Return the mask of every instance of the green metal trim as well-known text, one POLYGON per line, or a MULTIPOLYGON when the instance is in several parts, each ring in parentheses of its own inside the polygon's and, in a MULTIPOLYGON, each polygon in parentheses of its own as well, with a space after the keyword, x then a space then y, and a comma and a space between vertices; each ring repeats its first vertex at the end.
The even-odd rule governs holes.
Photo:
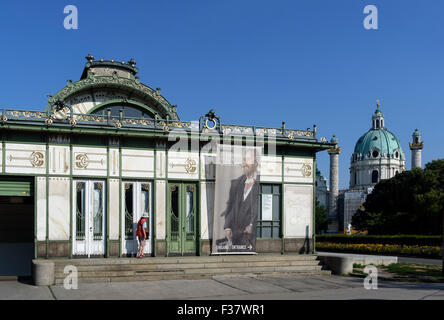
POLYGON ((152 256, 156 257, 157 253, 157 238, 156 234, 157 216, 156 204, 157 206, 156 197, 157 193, 156 192, 156 188, 157 166, 157 151, 155 148, 154 153, 154 159, 153 163, 154 167, 154 178, 152 181, 152 191, 153 195, 152 196, 152 218, 151 216, 153 229, 152 236, 152 256))
POLYGON ((168 184, 169 186, 168 173, 168 149, 167 151, 165 147, 165 197, 166 201, 165 208, 165 218, 166 222, 165 239, 166 242, 165 249, 166 256, 170 255, 169 254, 170 241, 169 237, 170 231, 169 210, 170 206, 170 200, 171 202, 169 191, 168 184))
MULTIPOLYGON (((105 127, 101 128, 75 127, 69 127, 65 125, 58 125, 54 124, 50 126, 46 125, 22 124, 0 123, 0 127, 7 129, 14 130, 48 132, 68 133, 85 134, 111 135, 126 136, 131 136, 154 137, 168 139, 169 132, 159 130, 155 131, 148 131, 145 129, 140 129, 122 128, 118 129, 105 127)), ((334 147, 334 145, 310 140, 306 141, 281 139, 277 139, 275 145, 307 148, 315 148, 319 151, 326 150, 334 147)), ((176 133, 176 137, 189 138, 189 133, 184 134, 176 133)), ((240 137, 233 137, 233 142, 242 141, 244 140, 240 137)), ((256 140, 254 136, 247 141, 255 142, 256 140)), ((304 157, 304 155, 299 156, 295 155, 295 157, 304 157)), ((309 158, 311 157, 307 156, 305 157, 309 158)))
POLYGON ((34 190, 33 194, 34 198, 33 200, 34 204, 34 259, 38 258, 37 257, 37 185, 38 187, 37 180, 38 179, 35 175, 34 180, 34 190))
POLYGON ((110 205, 109 207, 110 191, 110 154, 109 156, 110 151, 109 144, 107 146, 107 175, 105 183, 106 187, 106 192, 105 196, 106 198, 105 203, 106 207, 104 208, 105 212, 106 225, 105 246, 106 244, 105 253, 105 257, 109 257, 109 253, 110 241, 109 237, 110 231, 110 209, 109 211, 110 205))
POLYGON ((72 254, 73 249, 73 227, 72 229, 73 221, 73 199, 74 195, 73 190, 73 180, 72 173, 73 169, 72 164, 73 148, 71 144, 70 146, 70 174, 69 172, 70 178, 70 210, 69 214, 70 218, 70 233, 69 238, 70 236, 69 249, 69 257, 71 260, 73 253, 72 254))
MULTIPOLYGON (((285 184, 292 185, 305 185, 310 186, 314 184, 311 182, 285 182, 285 184)), ((277 183, 275 182, 269 182, 272 183, 277 183)), ((265 181, 264 183, 266 183, 265 181)))
POLYGON ((122 257, 122 247, 123 243, 122 234, 122 202, 122 155, 121 140, 119 140, 119 257, 122 257))
POLYGON ((89 92, 91 95, 92 100, 94 107, 98 104, 97 103, 95 97, 94 92, 95 91, 91 90, 89 92))
MULTIPOLYGON (((32 145, 39 145, 43 146, 47 144, 46 142, 33 142, 17 140, 6 139, 5 138, 4 143, 15 144, 32 145)), ((60 146, 63 144, 54 144, 50 146, 60 146)), ((63 146, 68 146, 68 144, 66 144, 63 146)))
POLYGON ((313 226, 312 230, 313 248, 313 253, 316 254, 316 207, 316 160, 316 155, 315 153, 313 160, 313 211, 313 220, 312 222, 313 226))
POLYGON ((199 181, 195 182, 194 183, 196 191, 195 202, 195 233, 196 239, 195 244, 197 247, 197 253, 195 249, 197 256, 201 256, 201 212, 200 208, 201 200, 201 186, 199 181))
POLYGON ((49 163, 48 159, 49 151, 49 144, 48 137, 46 137, 47 141, 46 146, 46 157, 45 161, 46 169, 46 216, 46 257, 48 260, 49 256, 49 163))
POLYGON ((197 196, 197 203, 199 204, 196 213, 196 221, 197 225, 196 230, 196 234, 198 238, 197 245, 197 255, 200 256, 202 255, 201 250, 202 252, 202 245, 201 224, 201 216, 202 212, 201 207, 201 191, 202 193, 201 183, 202 179, 201 174, 202 162, 201 151, 202 147, 199 147, 198 154, 198 181, 196 182, 197 196))
POLYGON ((152 185, 153 183, 152 191, 153 189, 152 204, 152 227, 153 225, 152 239, 153 247, 152 252, 152 256, 157 256, 157 238, 156 234, 157 230, 157 213, 156 209, 157 201, 156 203, 157 192, 157 188, 155 180, 153 180, 152 185))
MULTIPOLYGON (((5 174, 0 174, 0 176, 9 177, 7 176, 18 177, 27 177, 42 176, 42 174, 40 173, 21 174, 19 173, 3 173, 5 174)), ((43 176, 45 176, 44 174, 43 176)), ((64 177, 66 177, 65 175, 64 177)))
POLYGON ((284 203, 285 193, 284 174, 284 156, 282 153, 281 158, 281 181, 282 187, 281 194, 282 192, 281 199, 281 206, 282 208, 281 213, 282 229, 282 233, 281 238, 282 236, 281 254, 284 255, 285 253, 285 242, 284 238, 285 232, 285 214, 284 216, 285 208, 285 201, 284 203))
POLYGON ((6 154, 5 145, 5 141, 3 138, 2 145, 2 173, 6 173, 5 169, 6 165, 6 154))

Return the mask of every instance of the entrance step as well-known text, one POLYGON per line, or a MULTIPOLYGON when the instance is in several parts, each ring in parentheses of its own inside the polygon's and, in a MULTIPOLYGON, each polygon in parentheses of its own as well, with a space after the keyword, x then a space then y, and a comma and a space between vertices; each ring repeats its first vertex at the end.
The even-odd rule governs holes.
POLYGON ((235 256, 178 257, 149 257, 141 259, 133 258, 55 259, 55 284, 62 284, 67 274, 64 273, 64 268, 69 265, 77 267, 79 283, 92 282, 142 281, 155 280, 198 279, 209 279, 220 276, 235 276, 239 275, 256 276, 331 275, 330 271, 324 269, 317 259, 316 255, 261 255, 250 256, 243 255, 235 256))

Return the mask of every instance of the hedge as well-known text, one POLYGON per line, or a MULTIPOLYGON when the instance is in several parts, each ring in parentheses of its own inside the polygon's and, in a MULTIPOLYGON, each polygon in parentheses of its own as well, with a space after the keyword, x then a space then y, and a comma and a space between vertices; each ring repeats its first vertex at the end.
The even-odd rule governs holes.
POLYGON ((378 244, 355 244, 353 243, 345 244, 326 242, 321 242, 316 245, 317 250, 322 251, 328 251, 350 253, 373 254, 381 254, 415 256, 433 258, 438 258, 442 257, 441 252, 441 247, 437 246, 410 246, 406 245, 378 244))
POLYGON ((419 246, 442 246, 443 242, 443 238, 442 235, 361 235, 329 234, 327 235, 316 235, 316 243, 325 242, 341 244, 381 244, 386 245, 391 244, 396 245, 419 246))

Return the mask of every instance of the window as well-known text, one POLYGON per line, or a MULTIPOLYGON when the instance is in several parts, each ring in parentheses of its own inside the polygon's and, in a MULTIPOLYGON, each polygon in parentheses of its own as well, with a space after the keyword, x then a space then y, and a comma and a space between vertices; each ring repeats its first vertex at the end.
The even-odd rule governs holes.
POLYGON ((395 158, 398 158, 399 157, 399 153, 397 150, 395 153, 395 158))
POLYGON ((379 154, 380 153, 376 150, 375 149, 372 153, 372 156, 375 158, 377 158, 379 154))
POLYGON ((378 181, 378 172, 377 170, 373 170, 372 173, 372 183, 377 183, 378 181))
POLYGON ((257 227, 256 233, 258 238, 279 238, 281 235, 281 185, 265 184, 261 184, 261 189, 259 201, 259 207, 257 227))
POLYGON ((146 110, 138 106, 118 104, 119 105, 107 105, 100 108, 96 110, 91 113, 93 115, 101 115, 106 116, 107 114, 107 110, 110 109, 111 115, 113 117, 117 117, 120 115, 120 111, 121 109, 123 113, 123 117, 138 118, 153 118, 153 115, 146 110))

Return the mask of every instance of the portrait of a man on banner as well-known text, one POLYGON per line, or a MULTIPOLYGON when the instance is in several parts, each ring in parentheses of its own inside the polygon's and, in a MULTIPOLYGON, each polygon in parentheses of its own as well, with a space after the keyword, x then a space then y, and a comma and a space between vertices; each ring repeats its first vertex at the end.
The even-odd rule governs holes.
POLYGON ((249 252, 254 253, 256 249, 256 228, 259 206, 260 178, 260 148, 239 146, 233 149, 233 158, 230 153, 227 159, 234 160, 228 164, 222 160, 216 167, 216 188, 215 207, 213 243, 213 253, 234 253, 249 252))

